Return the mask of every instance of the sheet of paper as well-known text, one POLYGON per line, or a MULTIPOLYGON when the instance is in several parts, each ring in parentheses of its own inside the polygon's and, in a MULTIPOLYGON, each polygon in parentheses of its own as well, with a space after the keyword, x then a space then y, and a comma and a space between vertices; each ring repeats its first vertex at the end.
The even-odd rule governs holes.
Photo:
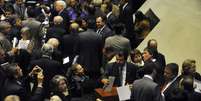
POLYGON ((129 85, 127 86, 117 87, 117 91, 119 99, 121 101, 129 100, 131 95, 131 91, 129 87, 129 85))
POLYGON ((108 80, 109 78, 109 84, 108 85, 104 85, 104 86, 103 88, 105 92, 110 92, 112 89, 115 78, 114 76, 109 76, 108 80))
POLYGON ((196 88, 195 89, 196 92, 201 93, 201 81, 199 81, 195 79, 194 80, 194 84, 196 88))
POLYGON ((15 48, 17 44, 18 41, 16 37, 14 37, 13 40, 13 48, 15 48))
POLYGON ((63 64, 65 64, 69 62, 69 60, 70 62, 69 57, 67 57, 63 59, 63 64))

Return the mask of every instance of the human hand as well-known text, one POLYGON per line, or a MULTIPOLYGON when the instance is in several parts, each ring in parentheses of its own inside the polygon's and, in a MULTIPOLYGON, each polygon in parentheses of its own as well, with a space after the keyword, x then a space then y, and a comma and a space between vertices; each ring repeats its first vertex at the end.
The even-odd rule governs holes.
POLYGON ((109 84, 109 80, 107 79, 102 79, 101 81, 104 85, 108 85, 109 84))

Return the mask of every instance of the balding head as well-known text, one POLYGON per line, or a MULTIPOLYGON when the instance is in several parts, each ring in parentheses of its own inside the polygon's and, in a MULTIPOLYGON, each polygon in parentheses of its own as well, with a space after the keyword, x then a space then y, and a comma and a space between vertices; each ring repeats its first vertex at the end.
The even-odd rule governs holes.
POLYGON ((79 28, 79 24, 78 24, 74 22, 74 24, 73 22, 70 26, 70 30, 73 32, 77 32, 79 28))
POLYGON ((157 41, 154 39, 150 39, 147 44, 148 47, 152 48, 157 49, 157 41))
POLYGON ((58 48, 59 44, 60 44, 58 39, 56 38, 50 38, 47 42, 47 44, 51 44, 55 49, 58 48))
POLYGON ((51 44, 47 44, 47 43, 43 45, 41 49, 42 55, 51 56, 52 56, 53 50, 54 49, 52 45, 51 44))
POLYGON ((19 96, 15 95, 10 95, 6 96, 7 97, 3 100, 6 101, 20 101, 20 100, 19 96))
POLYGON ((61 24, 63 22, 63 18, 60 16, 55 16, 53 20, 54 24, 57 25, 61 24))

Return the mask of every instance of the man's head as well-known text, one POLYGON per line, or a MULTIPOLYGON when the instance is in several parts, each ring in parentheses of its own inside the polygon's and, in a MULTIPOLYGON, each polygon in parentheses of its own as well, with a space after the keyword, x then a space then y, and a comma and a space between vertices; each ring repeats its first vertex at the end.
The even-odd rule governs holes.
POLYGON ((5 97, 4 101, 20 101, 20 100, 19 96, 15 95, 9 95, 5 97))
POLYGON ((124 24, 122 23, 118 23, 114 25, 114 30, 116 35, 120 35, 123 34, 124 28, 124 24))
POLYGON ((4 67, 6 71, 9 78, 13 78, 17 79, 23 76, 22 70, 16 63, 13 63, 4 65, 6 67, 4 67))
POLYGON ((182 74, 187 75, 193 75, 196 71, 196 61, 192 59, 187 59, 183 62, 182 67, 182 74))
POLYGON ((77 33, 78 33, 79 29, 79 24, 75 22, 74 22, 70 24, 70 31, 72 34, 77 33))
POLYGON ((73 65, 72 66, 72 70, 75 75, 84 75, 84 68, 79 64, 75 64, 73 65))
POLYGON ((150 39, 147 44, 147 48, 148 47, 152 48, 157 49, 157 41, 154 39, 150 39))
POLYGON ((146 61, 152 59, 154 54, 154 50, 152 48, 148 48, 148 47, 144 49, 143 54, 143 60, 146 61))
POLYGON ((120 65, 121 66, 123 66, 127 60, 128 55, 128 51, 124 50, 119 50, 121 51, 117 52, 116 57, 116 63, 120 65))
POLYGON ((49 56, 51 57, 53 52, 53 48, 54 49, 52 45, 51 44, 47 44, 47 43, 43 45, 41 49, 42 55, 49 56))
POLYGON ((23 4, 25 2, 22 0, 16 0, 16 4, 19 5, 23 4))
POLYGON ((55 16, 53 20, 54 24, 55 25, 59 25, 63 23, 63 18, 60 16, 55 16))
POLYGON ((106 18, 107 20, 106 16, 100 16, 96 18, 96 27, 99 29, 103 27, 106 23, 106 18))
POLYGON ((179 67, 178 64, 174 63, 170 63, 166 65, 164 72, 165 81, 168 82, 174 79, 178 74, 179 67))
POLYGON ((55 49, 57 49, 58 48, 60 43, 58 39, 56 38, 50 38, 47 42, 47 44, 51 44, 54 48, 55 49))
POLYGON ((160 67, 155 63, 151 61, 144 64, 144 74, 147 75, 145 74, 152 76, 154 79, 156 75, 160 70, 160 67))
POLYGON ((66 2, 62 0, 57 0, 56 2, 55 0, 54 7, 55 5, 55 9, 58 13, 59 12, 66 8, 66 2))

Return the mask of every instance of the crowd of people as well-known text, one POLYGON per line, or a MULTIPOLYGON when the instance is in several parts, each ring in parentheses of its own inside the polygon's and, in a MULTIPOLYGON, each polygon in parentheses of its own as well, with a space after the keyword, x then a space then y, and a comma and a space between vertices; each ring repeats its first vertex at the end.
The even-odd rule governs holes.
POLYGON ((96 98, 94 89, 110 84, 109 77, 115 77, 114 84, 115 87, 130 85, 131 89, 131 96, 130 101, 201 101, 201 91, 194 90, 194 81, 201 81, 201 76, 196 70, 196 61, 192 59, 187 59, 183 62, 182 67, 181 75, 178 74, 179 68, 177 63, 166 63, 164 55, 158 51, 158 44, 156 39, 150 39, 147 43, 147 45, 143 52, 136 48, 139 44, 147 35, 150 30, 149 18, 147 18, 137 9, 147 0, 24 0, 0 0, 0 88, 0 100, 3 101, 95 101, 96 98))

